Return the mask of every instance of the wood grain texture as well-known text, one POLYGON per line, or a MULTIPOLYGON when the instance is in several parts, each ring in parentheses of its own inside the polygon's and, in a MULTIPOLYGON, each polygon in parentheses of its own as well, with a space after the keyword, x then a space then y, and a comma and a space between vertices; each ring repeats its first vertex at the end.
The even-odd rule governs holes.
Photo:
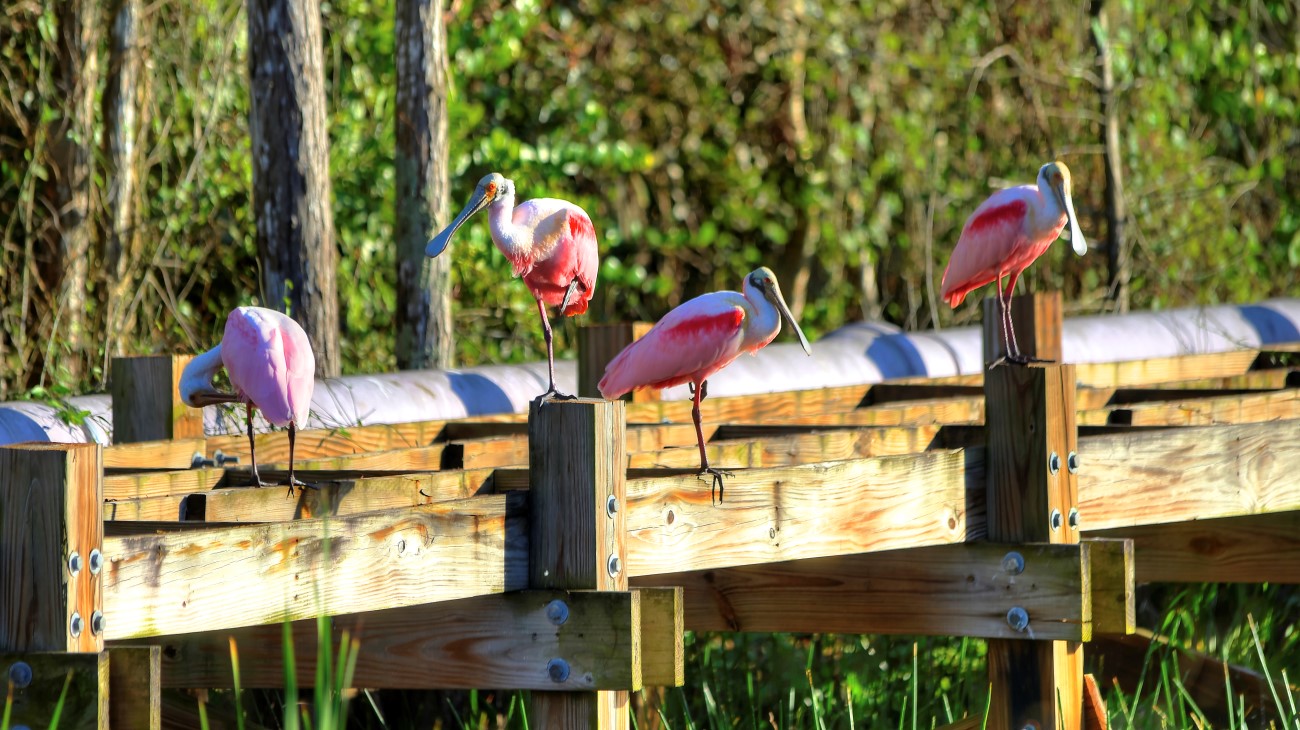
POLYGON ((966 473, 964 453, 958 451, 938 451, 914 456, 871 459, 737 472, 726 481, 725 500, 713 504, 709 484, 693 473, 629 480, 627 488, 628 568, 632 575, 643 576, 958 542, 966 540, 966 473))
POLYGON ((1093 626, 1095 634, 1130 634, 1136 629, 1135 575, 1135 549, 1133 540, 1096 538, 1089 537, 1081 542, 1089 557, 1089 565, 1093 626))
POLYGON ((1249 370, 1259 354, 1257 350, 1239 350, 1219 353, 1192 355, 1182 355, 1141 360, 1106 363, 1080 363, 1076 365, 1079 385, 1097 387, 1128 387, 1156 385, 1180 381, 1191 381, 1212 378, 1224 378, 1241 376, 1249 370))
POLYGON ((685 682, 684 655, 685 598, 682 586, 667 587, 640 587, 635 590, 641 597, 641 643, 642 679, 645 687, 683 686, 685 682))
MULTIPOLYGON (((661 582, 684 586, 686 593, 686 628, 693 631, 810 632, 865 634, 909 634, 1001 638, 1016 641, 1030 638, 1088 640, 1092 631, 1088 549, 1078 545, 1008 545, 980 542, 687 572, 634 579, 634 584, 661 582), (1007 613, 1015 605, 1027 610, 1030 620, 1028 632, 1017 632, 1008 625, 1007 613), (1003 561, 1012 550, 1023 556, 1023 573, 1013 573, 1003 561)), ((1097 564, 1115 560, 1114 554, 1094 557, 1097 564)))
MULTIPOLYGON (((52 716, 67 683, 67 691, 58 727, 76 730, 109 730, 109 655, 105 652, 51 652, 9 653, 0 653, 0 666, 7 668, 21 660, 31 668, 33 682, 25 688, 13 688, 13 705, 6 711, 9 727, 50 728, 52 716)), ((121 726, 145 729, 149 726, 121 726)))
POLYGON ((526 519, 522 516, 522 495, 500 495, 341 518, 179 532, 157 535, 109 538, 106 542, 105 597, 108 639, 121 639, 274 623, 317 615, 366 611, 497 593, 524 587, 527 573, 526 519))
MULTIPOLYGON (((1077 475, 1067 468, 1068 453, 1077 449, 1075 366, 1052 364, 1027 367, 1008 364, 985 371, 987 478, 987 534, 992 541, 1078 543, 1078 532, 1067 527, 1067 517, 1077 504, 1077 475), (1054 469, 1051 454, 1058 456, 1054 469)), ((1083 680, 1081 647, 1073 641, 1019 642, 997 639, 989 641, 987 654, 991 692, 987 726, 1020 728, 1028 726, 1051 730, 1078 728, 1082 713, 1083 680)), ((1013 301, 1012 316, 1017 325, 1016 336, 1025 355, 1060 361, 1060 293, 1025 295, 1013 301)), ((984 299, 983 337, 985 362, 992 362, 1004 351, 996 298, 984 299)))
MULTIPOLYGON (((623 322, 619 323, 582 325, 578 329, 577 349, 578 379, 578 395, 593 398, 602 398, 597 386, 607 366, 623 349, 649 332, 654 323, 646 322, 623 322)), ((620 399, 630 402, 654 402, 659 400, 660 391, 656 389, 642 389, 627 394, 620 399)))
POLYGON ((1258 424, 1119 433, 1085 438, 1080 444, 1080 520, 1082 529, 1093 531, 1124 527, 1285 511, 1300 508, 1300 495, 1294 476, 1300 472, 1300 421, 1280 421, 1258 424))
POLYGON ((101 447, 97 444, 30 443, 0 447, 0 592, 5 610, 0 613, 0 650, 98 652, 103 649, 103 636, 90 629, 92 614, 103 609, 102 572, 90 571, 90 553, 103 547, 101 447), (80 620, 79 634, 73 637, 70 627, 74 615, 80 620), (78 569, 73 571, 68 558, 77 553, 78 569))
POLYGON ((110 710, 110 723, 113 728, 136 728, 140 730, 158 730, 161 726, 161 671, 162 651, 159 646, 123 646, 112 648, 109 652, 109 681, 111 697, 110 710))
POLYGON ((184 506, 187 498, 185 494, 178 494, 136 499, 110 500, 103 503, 103 519, 105 523, 147 521, 174 521, 184 519, 184 506))
MULTIPOLYGON (((300 471, 365 470, 377 470, 382 471, 397 470, 413 472, 418 471, 435 471, 444 467, 444 453, 447 448, 447 444, 435 444, 427 446, 349 454, 337 456, 301 459, 295 454, 295 468, 300 471)), ((288 469, 288 460, 281 462, 269 462, 263 465, 259 460, 259 469, 263 466, 272 469, 288 469)))
MULTIPOLYGON (((538 588, 587 589, 625 591, 628 587, 625 423, 624 402, 584 399, 529 404, 529 587, 538 588)), ((628 691, 589 692, 533 692, 530 698, 529 717, 541 729, 585 727, 624 730, 629 726, 628 691)), ((633 690, 641 687, 640 617, 627 639, 637 644, 633 690)))
POLYGON ((156 441, 144 441, 136 443, 116 443, 104 447, 103 461, 105 469, 187 469, 191 467, 195 455, 205 455, 206 441, 201 437, 156 441))
POLYGON ((1108 715, 1104 701, 1094 675, 1086 674, 1084 678, 1083 730, 1108 730, 1108 715))
POLYGON ((112 395, 113 441, 118 444, 175 439, 203 439, 204 433, 202 409, 188 407, 180 398, 179 384, 182 371, 192 358, 187 355, 161 355, 159 356, 114 357, 111 364, 110 390, 112 395))
POLYGON ((1282 512, 1119 528, 1084 533, 1088 537, 1127 538, 1133 542, 1136 558, 1136 580, 1140 582, 1202 582, 1300 584, 1300 509, 1282 512))
POLYGON ((1087 425, 1102 425, 1113 424, 1139 426, 1197 426, 1253 423, 1300 418, 1300 389, 1291 389, 1185 399, 1173 399, 1163 402, 1134 404, 1109 407, 1080 414, 1080 423, 1087 425))
MULTIPOLYGON (((628 641, 640 599, 639 592, 557 591, 521 591, 510 593, 331 617, 327 628, 336 649, 344 633, 359 641, 353 686, 398 689, 602 689, 631 687, 635 647, 628 641), (568 680, 558 684, 548 674, 547 663, 561 657, 571 666, 568 680), (567 618, 557 626, 546 610, 553 600, 567 606, 567 618)), ((270 625, 151 638, 148 642, 163 649, 166 687, 232 687, 229 638, 236 639, 243 687, 284 687, 283 625, 270 625)), ((296 675, 301 686, 313 686, 318 654, 318 626, 315 618, 291 623, 296 675)))
POLYGON ((104 498, 110 500, 124 500, 183 494, 199 491, 206 491, 217 486, 226 476, 224 468, 208 468, 192 469, 186 468, 178 470, 166 470, 124 474, 109 474, 104 477, 104 498))

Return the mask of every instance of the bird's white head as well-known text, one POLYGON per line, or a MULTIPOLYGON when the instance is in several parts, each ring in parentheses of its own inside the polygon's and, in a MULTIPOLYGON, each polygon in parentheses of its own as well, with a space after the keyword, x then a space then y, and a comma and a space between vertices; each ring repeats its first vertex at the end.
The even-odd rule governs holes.
POLYGON ((1087 244, 1080 229, 1072 201, 1072 181, 1069 169, 1063 162, 1055 161, 1041 166, 1038 178, 1038 188, 1045 194, 1051 194, 1067 216, 1071 243, 1076 254, 1083 255, 1087 252, 1087 244))
POLYGON ((452 236, 461 225, 476 213, 499 200, 512 200, 515 193, 514 182, 496 171, 483 177, 478 183, 472 196, 460 213, 445 229, 434 237, 426 246, 426 256, 433 258, 441 254, 448 246, 452 236))
POLYGON ((768 267, 760 267, 749 274, 746 278, 746 289, 752 289, 757 291, 766 299, 775 306, 781 316, 795 332, 802 347, 807 354, 811 355, 810 345, 785 301, 775 274, 768 267))
POLYGON ((194 357, 183 370, 178 388, 181 400, 189 406, 198 408, 219 403, 237 402, 238 398, 234 395, 217 390, 213 385, 212 379, 223 364, 221 357, 221 347, 217 346, 205 353, 194 357))

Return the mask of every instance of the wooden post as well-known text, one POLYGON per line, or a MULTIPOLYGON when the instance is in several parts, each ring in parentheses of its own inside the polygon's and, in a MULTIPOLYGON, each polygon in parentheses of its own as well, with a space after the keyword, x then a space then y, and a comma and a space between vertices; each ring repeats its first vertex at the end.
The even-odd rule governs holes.
MULTIPOLYGON (((581 399, 570 401, 550 401, 539 407, 535 401, 529 408, 529 469, 530 491, 529 532, 529 584, 531 588, 627 590, 624 403, 581 399)), ((530 723, 541 730, 580 728, 628 728, 628 691, 570 692, 532 692, 530 723)), ((568 673, 562 658, 558 658, 550 673, 560 687, 568 673)))
POLYGON ((161 646, 114 647, 109 652, 111 659, 109 681, 112 700, 110 714, 112 727, 156 730, 161 727, 161 700, 162 692, 161 669, 161 646))
MULTIPOLYGON (((647 333, 653 325, 645 322, 583 325, 578 329, 578 395, 584 397, 601 398, 597 385, 604 373, 606 366, 627 346, 647 333)), ((644 389, 625 395, 622 400, 634 402, 656 402, 660 399, 658 390, 644 389)))
MULTIPOLYGON (((988 539, 1001 542, 1078 543, 1078 530, 1071 526, 1077 499, 1077 477, 1070 465, 1070 455, 1077 452, 1074 366, 1060 364, 1061 305, 1059 292, 1022 296, 1013 301, 1012 313, 1021 352, 1056 362, 1032 366, 1002 365, 985 372, 988 477, 987 484, 988 539)), ((1083 694, 1082 645, 1076 642, 989 640, 988 659, 992 695, 988 728, 1039 728, 1043 730, 1074 730, 1080 726, 1083 694)), ((998 300, 991 297, 983 302, 984 361, 991 362, 1003 352, 998 300)), ((1028 638, 1033 636, 1034 616, 1029 614, 1024 630, 1028 638)))
POLYGON ((187 355, 175 356, 149 356, 114 358, 111 367, 111 384, 113 423, 113 443, 124 443, 204 437, 202 410, 185 405, 180 399, 178 388, 182 371, 192 358, 187 355))
MULTIPOLYGON (((98 444, 35 443, 0 447, 0 602, 0 652, 76 652, 98 654, 104 651, 103 584, 102 449, 98 444)), ((95 718, 98 727, 108 727, 107 662, 96 661, 70 664, 79 684, 98 688, 95 718)))

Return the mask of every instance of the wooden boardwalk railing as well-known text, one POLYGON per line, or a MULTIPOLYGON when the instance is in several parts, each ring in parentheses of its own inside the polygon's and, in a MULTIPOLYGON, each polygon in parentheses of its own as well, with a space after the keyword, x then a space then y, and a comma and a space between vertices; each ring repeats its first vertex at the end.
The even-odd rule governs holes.
MULTIPOLYGON (((991 727, 1077 728, 1083 721, 1082 656, 1092 640, 1134 632, 1134 581, 1300 581, 1300 378, 1252 350, 1132 363, 1001 367, 979 376, 705 400, 710 459, 735 471, 719 504, 695 474, 698 457, 686 402, 580 400, 549 405, 528 415, 300 432, 298 473, 318 490, 249 489, 245 437, 198 438, 186 409, 159 407, 179 359, 115 364, 115 392, 144 398, 155 418, 185 418, 184 425, 142 422, 127 396, 114 401, 137 433, 171 433, 176 439, 113 445, 22 445, 0 448, 0 647, 7 668, 22 662, 32 679, 17 690, 16 722, 39 726, 70 669, 83 727, 158 727, 161 688, 230 686, 229 640, 238 642, 244 686, 283 686, 283 622, 288 622, 300 685, 314 679, 316 615, 329 615, 334 638, 346 631, 360 638, 356 687, 533 689, 532 726, 627 727, 628 691, 683 684, 683 630, 935 634, 990 639, 991 727)), ((1059 297, 1039 295, 1018 300, 1019 340, 1026 351, 1058 358, 1059 297)), ((288 447, 280 434, 264 434, 257 445, 264 478, 281 478, 288 447)))

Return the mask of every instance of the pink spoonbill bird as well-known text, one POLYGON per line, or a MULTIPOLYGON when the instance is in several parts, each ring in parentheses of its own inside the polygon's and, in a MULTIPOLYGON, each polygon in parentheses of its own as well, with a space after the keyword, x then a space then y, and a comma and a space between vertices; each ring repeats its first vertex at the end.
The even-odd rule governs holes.
POLYGON ((1036 185, 1024 185, 998 191, 981 204, 967 220, 944 274, 942 282, 942 298, 955 309, 969 292, 993 281, 997 283, 1004 339, 1007 344, 1006 361, 1022 364, 1037 360, 1021 354, 1015 340, 1014 328, 1009 308, 1018 276, 1056 240, 1068 222, 1070 229, 1070 240, 1076 254, 1083 255, 1088 248, 1078 225, 1071 197, 1071 175, 1066 165, 1058 161, 1041 166, 1036 185), (1004 291, 1002 283, 1003 276, 1010 277, 1004 291))
POLYGON ((442 254, 456 230, 478 211, 487 207, 492 240, 513 266, 514 274, 522 278, 536 300, 543 327, 548 357, 549 387, 540 399, 552 396, 567 400, 573 397, 559 392, 555 383, 553 335, 546 307, 559 305, 562 316, 574 316, 586 312, 595 287, 598 269, 598 248, 594 227, 588 215, 578 206, 567 201, 549 198, 532 199, 515 206, 514 182, 498 173, 490 173, 480 180, 470 200, 451 224, 428 243, 425 254, 431 258, 442 254))
POLYGON ((266 486, 258 476, 254 445, 253 416, 255 409, 261 409, 266 419, 275 426, 288 426, 290 466, 289 471, 289 487, 304 485, 294 479, 293 454, 296 431, 306 426, 314 385, 314 356, 306 334, 298 323, 280 312, 260 307, 238 307, 229 314, 221 343, 209 351, 194 358, 182 373, 179 389, 182 400, 190 406, 197 407, 226 402, 245 403, 253 477, 257 486, 266 486), (237 393, 218 392, 211 380, 223 365, 237 393))
POLYGON ((811 354, 810 346, 784 300, 775 275, 765 266, 750 273, 744 280, 743 294, 732 291, 711 292, 687 301, 665 315, 645 336, 629 345, 609 363, 598 387, 604 397, 612 399, 638 388, 665 388, 689 382, 693 398, 693 417, 701 459, 701 475, 710 474, 721 501, 724 472, 709 466, 701 422, 700 402, 706 397, 706 380, 744 353, 754 353, 772 341, 780 331, 782 319, 789 323, 806 353, 811 354))

